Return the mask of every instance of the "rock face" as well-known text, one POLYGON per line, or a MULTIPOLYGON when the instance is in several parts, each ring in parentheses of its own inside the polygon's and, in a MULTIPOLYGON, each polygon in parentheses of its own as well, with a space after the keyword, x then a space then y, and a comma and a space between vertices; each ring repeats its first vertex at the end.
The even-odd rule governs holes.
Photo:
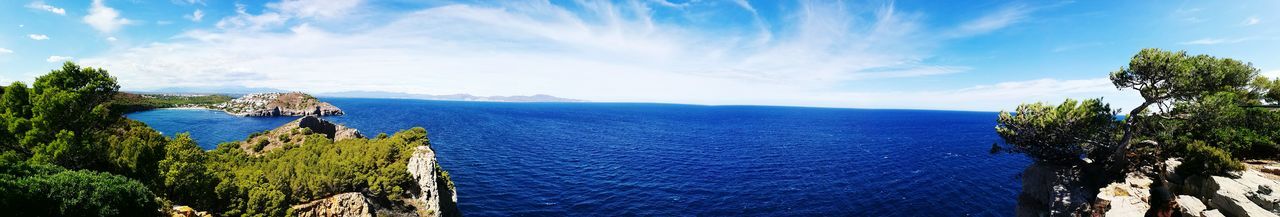
POLYGON ((262 153, 292 144, 300 144, 306 139, 308 134, 321 134, 333 141, 339 141, 349 139, 365 138, 358 130, 324 120, 315 116, 305 116, 276 128, 245 140, 240 145, 241 149, 247 153, 256 155, 262 153))
POLYGON ((339 216, 351 216, 370 217, 375 216, 376 205, 367 197, 358 192, 348 192, 324 198, 293 206, 291 208, 293 215, 301 217, 316 217, 339 216))
POLYGON ((210 106, 211 108, 226 111, 227 113, 239 116, 305 116, 312 115, 319 116, 342 115, 342 110, 326 102, 322 102, 310 95, 299 92, 291 92, 287 93, 261 93, 249 94, 231 101, 210 106))
POLYGON ((440 169, 437 163, 434 152, 429 146, 418 146, 414 151, 407 165, 408 172, 418 185, 419 190, 414 193, 413 203, 418 205, 417 207, 421 216, 461 216, 456 205, 457 201, 455 188, 449 179, 446 172, 440 169))
POLYGON ((1202 203, 1199 199, 1191 196, 1185 195, 1179 195, 1175 199, 1183 216, 1203 216, 1203 212, 1207 209, 1207 206, 1202 203))
POLYGON ((1016 216, 1064 216, 1081 214, 1087 207, 1084 190, 1080 185, 1078 180, 1072 179, 1075 169, 1068 167, 1036 162, 1025 169, 1022 175, 1022 190, 1019 195, 1016 210, 1016 216))
POLYGON ((327 138, 336 141, 355 138, 364 138, 364 136, 355 129, 332 123, 314 116, 306 116, 297 120, 296 121, 296 128, 305 128, 315 133, 325 134, 327 138))
POLYGON ((1256 174, 1258 172, 1250 170, 1245 172, 1240 179, 1234 179, 1218 176, 1212 176, 1207 189, 1214 191, 1210 197, 1210 203, 1221 210, 1226 214, 1234 216, 1266 216, 1275 217, 1280 216, 1280 210, 1275 209, 1280 201, 1275 200, 1278 196, 1274 190, 1274 186, 1280 186, 1276 181, 1263 179, 1256 174))
POLYGON ((1105 212, 1105 216, 1142 216, 1151 206, 1146 202, 1150 196, 1150 186, 1153 182, 1149 178, 1136 174, 1129 174, 1123 183, 1113 183, 1103 188, 1098 194, 1097 198, 1100 200, 1105 200, 1110 202, 1110 209, 1105 212))

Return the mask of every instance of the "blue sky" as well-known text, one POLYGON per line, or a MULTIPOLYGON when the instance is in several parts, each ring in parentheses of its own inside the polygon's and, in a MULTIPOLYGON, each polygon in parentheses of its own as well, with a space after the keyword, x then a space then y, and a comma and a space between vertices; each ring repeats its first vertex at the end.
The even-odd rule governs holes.
POLYGON ((367 90, 431 94, 521 95, 544 94, 597 101, 786 105, 834 107, 981 110, 990 111, 1010 109, 1022 102, 1101 97, 1121 108, 1132 107, 1138 99, 1135 93, 1114 89, 1105 76, 1123 65, 1140 48, 1152 47, 1229 57, 1251 62, 1266 75, 1280 75, 1280 60, 1273 54, 1280 49, 1280 1, 1207 2, 1203 1, 977 1, 955 2, 919 1, 718 1, 707 0, 567 1, 517 1, 305 0, 259 1, 187 0, 0 1, 0 82, 29 81, 68 60, 109 70, 127 91, 176 87, 245 86, 320 92, 367 90))

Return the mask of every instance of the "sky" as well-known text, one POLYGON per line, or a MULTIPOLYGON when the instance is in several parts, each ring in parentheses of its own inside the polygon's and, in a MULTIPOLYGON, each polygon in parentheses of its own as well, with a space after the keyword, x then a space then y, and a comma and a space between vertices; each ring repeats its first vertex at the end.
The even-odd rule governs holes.
POLYGON ((0 82, 31 81, 68 61, 108 70, 126 90, 141 91, 172 87, 209 87, 232 86, 271 88, 311 92, 380 91, 425 94, 523 95, 541 94, 603 102, 649 102, 724 105, 765 105, 994 111, 1011 110, 1020 103, 1101 97, 1115 108, 1130 109, 1141 101, 1135 92, 1116 89, 1106 76, 1121 67, 1141 48, 1158 48, 1233 58, 1252 63, 1265 75, 1280 75, 1280 14, 1280 1, 1005 1, 773 1, 727 0, 546 1, 320 0, 237 1, 215 0, 9 0, 0 2, 0 82))

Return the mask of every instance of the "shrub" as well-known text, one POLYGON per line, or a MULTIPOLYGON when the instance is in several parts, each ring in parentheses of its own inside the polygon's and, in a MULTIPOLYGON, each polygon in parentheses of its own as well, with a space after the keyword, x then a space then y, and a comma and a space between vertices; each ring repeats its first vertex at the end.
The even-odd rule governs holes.
POLYGON ((5 210, 5 215, 18 216, 157 216, 160 207, 154 196, 143 184, 125 177, 106 173, 85 170, 73 171, 52 165, 42 164, 31 164, 10 159, 0 163, 0 209, 5 210))
POLYGON ((1183 146, 1182 154, 1184 155, 1184 161, 1181 165, 1177 167, 1175 172, 1182 176, 1197 175, 1224 175, 1231 171, 1244 170, 1244 165, 1238 161, 1234 160, 1228 152, 1222 149, 1207 145, 1202 141, 1193 141, 1183 146))
POLYGON ((1079 163, 1081 158, 1086 152, 1106 145, 1116 127, 1115 112, 1099 99, 1079 101, 1069 99, 1059 105, 1055 106, 1043 103, 1025 104, 1019 106, 1015 113, 1001 112, 997 121, 996 131, 1006 143, 1010 145, 1009 151, 1015 153, 1023 153, 1039 161, 1063 165, 1079 163))

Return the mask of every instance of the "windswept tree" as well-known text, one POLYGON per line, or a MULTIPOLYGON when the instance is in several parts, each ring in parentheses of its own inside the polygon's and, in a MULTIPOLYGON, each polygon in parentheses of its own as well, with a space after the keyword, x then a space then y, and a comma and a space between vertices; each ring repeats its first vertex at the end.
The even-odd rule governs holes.
POLYGON ((1249 64, 1227 58, 1217 58, 1206 55, 1187 55, 1185 51, 1173 52, 1152 48, 1142 50, 1132 58, 1128 66, 1111 73, 1110 78, 1117 88, 1137 90, 1145 101, 1130 111, 1123 126, 1124 134, 1116 143, 1117 147, 1110 158, 1113 163, 1122 161, 1131 141, 1139 129, 1139 121, 1151 105, 1167 105, 1173 101, 1183 101, 1194 100, 1211 93, 1222 91, 1240 91, 1256 77, 1258 70, 1249 64))
POLYGON ((1018 106, 1014 113, 1000 112, 996 131, 1010 147, 1009 152, 1022 153, 1038 161, 1062 165, 1073 165, 1081 163, 1081 158, 1092 151, 1110 147, 1112 133, 1118 124, 1114 117, 1117 111, 1113 110, 1099 99, 1090 99, 1082 101, 1068 99, 1057 106, 1041 103, 1025 104, 1018 106))

